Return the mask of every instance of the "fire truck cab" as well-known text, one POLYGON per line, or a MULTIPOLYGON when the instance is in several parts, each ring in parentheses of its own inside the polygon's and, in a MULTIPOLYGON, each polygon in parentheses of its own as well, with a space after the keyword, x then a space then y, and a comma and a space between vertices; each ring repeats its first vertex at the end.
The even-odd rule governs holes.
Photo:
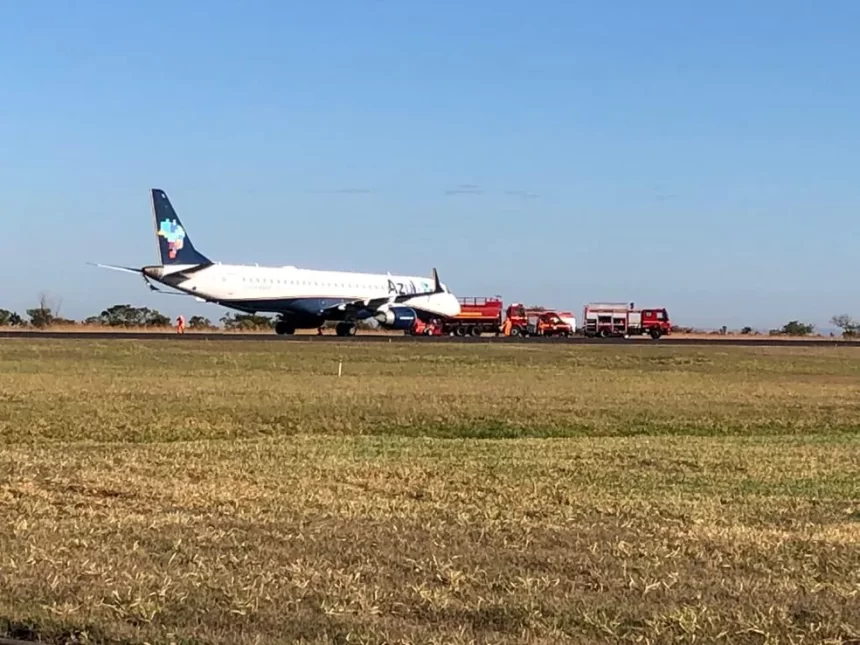
POLYGON ((573 325, 556 312, 551 310, 545 310, 529 309, 518 303, 510 305, 507 311, 507 318, 510 322, 510 334, 514 336, 520 335, 527 336, 563 336, 568 337, 573 335, 574 329, 573 325))
POLYGON ((636 335, 650 335, 654 340, 671 333, 671 322, 666 308, 646 308, 638 309, 634 307, 634 303, 591 303, 584 308, 583 321, 583 332, 585 336, 605 338, 610 337, 626 337, 636 335))

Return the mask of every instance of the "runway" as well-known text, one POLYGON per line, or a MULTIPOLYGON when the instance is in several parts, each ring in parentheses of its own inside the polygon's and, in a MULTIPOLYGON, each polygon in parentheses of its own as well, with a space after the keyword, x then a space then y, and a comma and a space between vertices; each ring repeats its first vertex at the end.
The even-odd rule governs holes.
POLYGON ((330 342, 353 343, 404 343, 486 344, 490 343, 513 344, 613 345, 643 346, 656 347, 669 345, 685 346, 806 347, 860 347, 860 341, 852 341, 820 339, 798 340, 779 338, 689 338, 668 336, 655 341, 648 338, 625 339, 621 338, 601 339, 591 339, 578 336, 572 338, 508 337, 490 335, 477 337, 385 335, 374 334, 339 337, 333 334, 280 336, 275 334, 207 333, 188 333, 180 335, 174 332, 113 332, 109 331, 71 332, 29 331, 0 331, 0 339, 98 340, 103 341, 132 340, 157 340, 179 342, 203 341, 208 342, 231 342, 320 343, 330 342))

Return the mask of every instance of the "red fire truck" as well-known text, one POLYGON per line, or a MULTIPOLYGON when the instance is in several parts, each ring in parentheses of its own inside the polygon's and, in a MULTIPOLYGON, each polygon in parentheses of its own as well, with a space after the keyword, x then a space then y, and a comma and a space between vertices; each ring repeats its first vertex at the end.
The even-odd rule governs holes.
POLYGON ((585 306, 582 321, 582 331, 586 337, 626 337, 634 335, 650 335, 654 340, 671 333, 671 324, 667 310, 663 308, 635 308, 633 303, 592 303, 585 306))
POLYGON ((567 312, 561 313, 541 308, 527 308, 519 303, 514 303, 507 308, 506 317, 511 323, 510 335, 515 336, 522 335, 527 336, 531 335, 550 336, 573 336, 575 329, 575 324, 567 312))
POLYGON ((479 336, 483 333, 493 333, 498 335, 501 330, 503 304, 501 298, 497 297, 463 297, 459 298, 461 310, 459 315, 450 319, 443 319, 434 324, 426 324, 418 320, 408 333, 412 335, 436 335, 479 336))
POLYGON ((499 334, 503 332, 503 323, 509 319, 511 324, 510 335, 515 336, 572 336, 575 331, 575 319, 571 312, 558 312, 541 308, 528 308, 517 302, 508 306, 503 315, 503 303, 501 297, 460 297, 461 314, 449 319, 441 319, 433 323, 425 323, 417 319, 412 328, 405 333, 412 335, 437 335, 478 336, 484 333, 499 334))

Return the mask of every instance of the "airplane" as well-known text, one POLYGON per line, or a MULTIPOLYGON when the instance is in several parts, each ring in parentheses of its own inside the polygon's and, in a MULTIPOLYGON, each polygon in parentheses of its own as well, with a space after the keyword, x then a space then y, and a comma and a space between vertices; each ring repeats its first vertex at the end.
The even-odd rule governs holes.
POLYGON ((280 267, 221 263, 212 261, 196 249, 164 190, 151 188, 151 199, 161 263, 139 268, 102 264, 97 267, 140 274, 151 289, 158 292, 192 296, 199 300, 250 314, 276 313, 275 332, 280 335, 293 335, 297 329, 319 329, 328 321, 336 322, 336 333, 339 337, 356 335, 356 322, 373 318, 385 329, 409 330, 418 318, 424 322, 456 316, 460 311, 459 299, 440 281, 435 267, 431 279, 411 276, 302 269, 294 266, 280 267), (176 292, 166 292, 153 285, 152 281, 171 287, 176 292))

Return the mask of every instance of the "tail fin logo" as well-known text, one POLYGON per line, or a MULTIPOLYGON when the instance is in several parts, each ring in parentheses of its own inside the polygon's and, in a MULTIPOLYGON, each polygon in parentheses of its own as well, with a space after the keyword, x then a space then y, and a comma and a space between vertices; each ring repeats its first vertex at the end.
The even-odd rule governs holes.
POLYGON ((157 234, 165 238, 168 244, 168 256, 171 260, 176 258, 178 252, 183 248, 186 235, 184 228, 179 224, 177 220, 162 220, 157 234))

